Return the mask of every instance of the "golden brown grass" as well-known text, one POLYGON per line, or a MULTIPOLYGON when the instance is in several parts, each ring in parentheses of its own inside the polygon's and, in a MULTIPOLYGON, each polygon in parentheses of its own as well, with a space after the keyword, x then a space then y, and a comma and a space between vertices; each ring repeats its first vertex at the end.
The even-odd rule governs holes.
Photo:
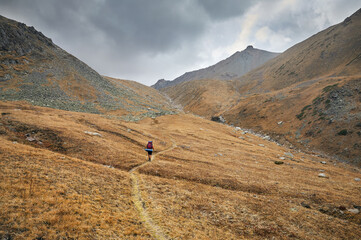
POLYGON ((62 79, 59 80, 55 80, 57 79, 50 76, 49 76, 47 80, 48 80, 49 84, 54 84, 55 81, 65 93, 69 96, 74 96, 78 98, 79 100, 84 102, 91 101, 95 101, 97 98, 98 91, 90 84, 88 83, 87 79, 78 74, 73 73, 69 73, 67 76, 62 79), (87 86, 85 92, 84 90, 84 86, 87 86))
POLYGON ((157 156, 158 161, 138 169, 149 176, 143 177, 143 190, 148 207, 159 224, 164 226, 165 232, 174 238, 189 239, 260 239, 276 237, 278 239, 298 238, 303 239, 347 238, 356 239, 359 233, 360 216, 346 212, 341 213, 339 208, 352 208, 360 203, 360 193, 359 184, 353 180, 361 172, 348 169, 343 166, 334 166, 330 160, 293 151, 251 135, 242 135, 230 128, 214 123, 190 117, 170 119, 159 119, 159 130, 170 132, 178 147, 172 151, 157 156), (275 161, 287 151, 292 151, 294 157, 285 159, 283 165, 274 165, 275 161), (329 179, 318 178, 321 169, 325 172, 329 179), (326 166, 319 161, 328 161, 326 166), (170 120, 173 124, 163 125, 170 120), (305 209, 302 204, 311 206, 305 209), (239 139, 240 134, 245 140, 239 139))
MULTIPOLYGON (((130 97, 124 97, 124 96, 120 99, 125 106, 125 109, 128 109, 127 114, 132 114, 133 116, 138 115, 138 116, 151 110, 158 112, 161 110, 169 111, 170 110, 175 110, 174 108, 168 99, 158 91, 150 87, 144 85, 137 82, 128 80, 124 80, 108 77, 103 77, 109 81, 117 87, 121 89, 126 89, 130 93, 130 97), (133 110, 135 105, 139 108, 135 111, 133 110), (139 109, 141 106, 143 110, 139 109)), ((108 111, 107 114, 112 115, 126 115, 125 113, 119 114, 119 111, 108 111)))
POLYGON ((327 159, 289 149, 250 134, 242 134, 233 128, 187 114, 166 116, 134 122, 125 122, 92 114, 76 113, 30 106, 24 103, 1 102, 0 147, 0 236, 11 236, 18 239, 42 237, 48 239, 72 238, 81 239, 149 239, 153 236, 136 209, 131 193, 135 183, 131 181, 128 171, 146 161, 146 155, 143 149, 148 140, 154 140, 156 152, 171 149, 157 155, 153 161, 138 168, 138 189, 141 199, 140 203, 153 223, 167 236, 174 239, 356 239, 360 234, 361 214, 350 213, 346 210, 361 205, 360 183, 353 180, 361 175, 359 169, 327 159), (84 131, 101 133, 101 137, 88 135, 84 131), (283 165, 275 165, 281 156, 285 156, 283 165), (318 178, 321 169, 329 178, 318 178), (291 152, 293 157, 286 157, 285 152, 291 152), (25 138, 29 136, 36 140, 30 142, 25 138))
POLYGON ((203 80, 186 82, 164 90, 173 99, 184 106, 184 110, 203 116, 209 119, 213 116, 223 115, 229 123, 269 134, 285 143, 291 143, 295 146, 306 151, 313 149, 326 153, 332 156, 338 156, 351 162, 361 167, 359 142, 360 138, 359 128, 355 127, 359 122, 359 118, 355 117, 361 110, 360 101, 357 97, 357 90, 360 86, 360 75, 345 77, 322 77, 305 81, 301 84, 297 83, 283 89, 266 93, 241 95, 235 83, 229 81, 203 80), (353 107, 352 111, 345 113, 335 113, 331 115, 322 114, 327 110, 328 93, 323 90, 335 85, 339 88, 346 85, 346 89, 355 95, 340 100, 353 107), (343 129, 348 129, 350 133, 345 138, 336 134, 343 129), (306 106, 310 106, 301 119, 297 118, 306 106), (315 99, 324 99, 316 108, 315 99), (196 92, 198 98, 194 98, 196 92))
POLYGON ((102 238, 113 239, 118 238, 137 239, 138 236, 148 236, 141 223, 133 206, 130 196, 129 177, 126 172, 87 162, 45 150, 40 151, 36 148, 9 141, 2 138, 0 168, 1 176, 0 187, 1 196, 0 205, 0 236, 4 237, 8 234, 15 239, 33 239, 37 238, 50 239, 98 239, 102 238))
POLYGON ((0 65, 0 77, 4 78, 6 75, 10 75, 10 79, 6 81, 2 81, 1 86, 2 84, 2 91, 11 90, 19 91, 19 86, 21 86, 22 82, 17 76, 18 73, 21 72, 23 73, 29 71, 29 62, 32 62, 25 56, 20 56, 22 57, 11 55, 13 54, 6 54, 4 55, 0 55, 0 62, 2 62, 0 65), (12 61, 15 63, 13 64, 5 64, 3 63, 7 61, 12 61))
POLYGON ((203 80, 197 80, 183 83, 161 90, 166 92, 175 101, 183 106, 184 110, 209 118, 215 115, 224 115, 228 123, 261 131, 280 137, 282 141, 288 141, 300 148, 305 149, 309 148, 324 152, 355 164, 361 166, 360 130, 357 126, 361 123, 359 115, 361 105, 359 96, 360 82, 360 46, 359 41, 361 34, 360 8, 357 12, 343 22, 328 28, 297 44, 278 56, 272 59, 259 68, 253 70, 237 79, 229 81, 203 80), (347 85, 347 87, 332 97, 324 95, 323 88, 337 84, 338 86, 347 85), (317 105, 323 109, 313 107, 307 114, 307 118, 303 118, 304 108, 309 105, 313 105, 313 100, 323 96, 323 102, 317 105), (338 133, 342 129, 349 130, 347 136, 340 137, 338 133), (326 111, 329 106, 333 103, 338 102, 332 111, 326 111), (347 104, 346 108, 352 106, 347 112, 341 111, 347 104), (285 123, 279 126, 277 122, 285 123))

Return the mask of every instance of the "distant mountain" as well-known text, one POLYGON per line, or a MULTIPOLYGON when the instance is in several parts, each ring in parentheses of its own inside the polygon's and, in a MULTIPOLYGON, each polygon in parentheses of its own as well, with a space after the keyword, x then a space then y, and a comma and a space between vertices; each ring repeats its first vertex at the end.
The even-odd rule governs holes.
POLYGON ((288 142, 300 148, 307 149, 317 149, 329 154, 337 156, 361 166, 361 62, 361 9, 342 22, 316 34, 302 42, 292 47, 280 55, 272 59, 259 68, 253 70, 237 79, 229 81, 212 80, 190 81, 162 89, 166 93, 177 103, 182 105, 185 111, 189 111, 209 118, 221 115, 226 119, 227 123, 264 132, 281 141, 288 142))
POLYGON ((105 113, 109 112, 124 115, 140 112, 152 114, 160 114, 171 110, 170 102, 156 90, 142 85, 143 92, 139 92, 139 87, 132 83, 109 78, 105 78, 81 61, 55 45, 51 40, 33 28, 21 23, 0 16, 0 100, 24 100, 35 105, 56 108, 65 110, 96 113, 105 113))
POLYGON ((347 17, 342 23, 332 26, 314 35, 290 48, 282 54, 266 63, 262 68, 256 69, 240 77, 237 81, 241 92, 257 93, 272 90, 276 90, 284 88, 293 84, 320 77, 329 76, 348 76, 360 73, 361 51, 361 10, 357 10, 351 17, 347 17))
POLYGON ((169 86, 173 86, 183 82, 195 80, 209 79, 218 80, 229 80, 237 78, 256 68, 260 66, 269 60, 279 55, 279 53, 275 53, 257 49, 253 48, 253 46, 249 46, 241 52, 238 51, 228 58, 219 62, 216 64, 206 68, 186 73, 172 81, 168 81, 163 79, 159 80, 156 84, 152 86, 156 89, 164 88, 169 86))

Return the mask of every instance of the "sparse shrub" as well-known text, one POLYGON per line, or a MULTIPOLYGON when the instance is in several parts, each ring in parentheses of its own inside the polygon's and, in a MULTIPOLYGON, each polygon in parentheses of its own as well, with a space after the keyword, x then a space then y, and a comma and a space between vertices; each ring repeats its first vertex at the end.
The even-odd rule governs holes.
POLYGON ((312 108, 312 106, 310 105, 306 105, 301 111, 303 112, 307 110, 312 108))
POLYGON ((328 92, 332 90, 338 86, 338 84, 333 84, 335 85, 330 85, 325 87, 324 89, 323 87, 323 92, 327 93, 328 92))
POLYGON ((360 122, 358 123, 357 123, 355 127, 361 128, 361 122, 360 122))
POLYGON ((312 106, 310 105, 306 105, 301 111, 301 113, 296 115, 296 116, 299 120, 303 120, 301 119, 305 118, 306 114, 305 116, 305 111, 308 110, 312 109, 312 106))
POLYGON ((313 99, 312 103, 315 105, 321 103, 323 99, 323 97, 319 96, 317 97, 314 99, 313 99))
POLYGON ((346 129, 344 129, 342 130, 336 134, 340 135, 344 135, 343 136, 348 134, 348 130, 346 129))
POLYGON ((294 75, 298 76, 297 75, 293 70, 292 72, 291 72, 288 74, 289 76, 294 75))
POLYGON ((306 132, 306 136, 309 137, 316 135, 314 133, 314 131, 310 130, 306 132))
POLYGON ((331 103, 330 99, 327 99, 325 102, 325 108, 327 109, 331 106, 330 101, 331 103))
POLYGON ((300 120, 302 120, 305 116, 304 117, 304 112, 300 112, 302 113, 296 115, 296 117, 300 120))

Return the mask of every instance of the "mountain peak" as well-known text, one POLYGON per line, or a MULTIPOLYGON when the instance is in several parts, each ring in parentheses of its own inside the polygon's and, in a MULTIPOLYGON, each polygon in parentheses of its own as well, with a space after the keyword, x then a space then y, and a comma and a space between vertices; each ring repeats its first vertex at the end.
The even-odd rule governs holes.
POLYGON ((24 24, 7 18, 0 15, 0 50, 9 52, 14 51, 18 54, 23 56, 32 52, 38 52, 43 53, 46 47, 50 47, 54 48, 55 46, 50 38, 47 37, 33 27, 29 27, 24 24))
POLYGON ((169 86, 173 86, 186 81, 199 80, 206 79, 225 80, 229 80, 237 78, 245 74, 251 70, 256 68, 260 66, 269 60, 279 55, 279 53, 275 53, 253 48, 250 44, 246 49, 242 51, 238 51, 229 57, 209 67, 189 72, 187 72, 181 76, 177 78, 172 81, 168 81, 160 80, 155 84, 151 86, 158 90, 169 86))

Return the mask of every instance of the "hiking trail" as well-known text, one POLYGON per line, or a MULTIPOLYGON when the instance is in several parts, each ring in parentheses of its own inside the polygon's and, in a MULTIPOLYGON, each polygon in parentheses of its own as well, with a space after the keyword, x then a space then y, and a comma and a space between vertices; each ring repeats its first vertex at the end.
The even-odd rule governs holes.
POLYGON ((135 167, 130 170, 129 171, 131 179, 132 189, 132 196, 134 204, 136 208, 139 213, 141 220, 144 222, 147 229, 154 239, 161 240, 169 239, 169 237, 164 234, 161 228, 154 223, 152 219, 149 215, 146 208, 146 205, 142 198, 139 188, 139 177, 137 172, 136 172, 139 168, 148 164, 155 160, 155 157, 159 154, 169 151, 173 150, 176 146, 175 142, 172 141, 173 143, 171 147, 162 151, 158 152, 152 156, 152 161, 147 161, 135 167))

